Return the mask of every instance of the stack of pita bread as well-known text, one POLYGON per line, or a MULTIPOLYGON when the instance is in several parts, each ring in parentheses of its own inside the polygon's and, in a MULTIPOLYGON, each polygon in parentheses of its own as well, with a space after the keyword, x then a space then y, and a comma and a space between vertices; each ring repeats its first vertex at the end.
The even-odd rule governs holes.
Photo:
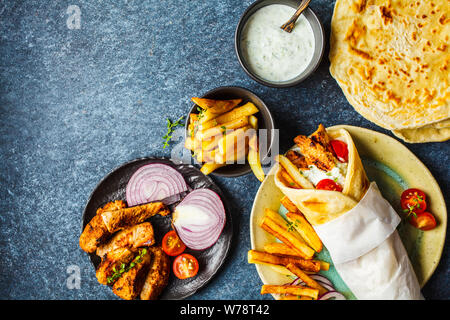
POLYGON ((447 141, 450 137, 450 64, 450 2, 446 0, 336 0, 331 26, 330 72, 337 81, 350 104, 364 117, 382 127, 391 130, 398 137, 408 142, 447 141))

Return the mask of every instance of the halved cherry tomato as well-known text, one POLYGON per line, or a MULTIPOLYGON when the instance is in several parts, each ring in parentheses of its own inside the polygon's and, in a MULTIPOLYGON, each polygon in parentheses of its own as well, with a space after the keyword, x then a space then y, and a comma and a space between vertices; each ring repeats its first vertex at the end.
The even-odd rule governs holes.
POLYGON ((343 190, 341 186, 334 181, 330 179, 324 179, 320 181, 319 182, 316 186, 316 189, 324 190, 337 191, 341 192, 343 190))
POLYGON ((171 256, 176 256, 180 254, 186 249, 186 245, 183 243, 174 230, 171 230, 163 237, 162 244, 163 251, 168 255, 171 256))
POLYGON ((420 213, 412 214, 409 220, 409 223, 415 227, 421 230, 425 231, 430 230, 436 227, 436 221, 434 217, 431 213, 427 212, 422 212, 420 213))
POLYGON ((193 256, 189 254, 185 253, 176 257, 173 263, 173 271, 176 277, 180 279, 184 279, 188 278, 193 277, 198 273, 199 267, 198 260, 193 256))
POLYGON ((401 196, 401 206, 404 212, 408 214, 412 212, 416 213, 421 213, 425 211, 427 207, 426 196, 424 192, 418 189, 411 188, 404 191, 401 196))
POLYGON ((348 149, 347 144, 342 141, 338 140, 332 140, 330 143, 334 152, 336 156, 340 162, 348 162, 348 149))

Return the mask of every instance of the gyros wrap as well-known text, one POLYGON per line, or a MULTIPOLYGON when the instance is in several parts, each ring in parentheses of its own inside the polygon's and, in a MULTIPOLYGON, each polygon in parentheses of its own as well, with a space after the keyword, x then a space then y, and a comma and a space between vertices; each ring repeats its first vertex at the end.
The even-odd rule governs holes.
POLYGON ((296 147, 292 149, 284 156, 280 156, 274 179, 277 186, 298 208, 311 224, 329 252, 337 271, 348 287, 358 299, 421 299, 420 287, 406 251, 396 229, 400 221, 399 216, 392 207, 382 196, 375 182, 369 183, 355 145, 350 134, 344 129, 325 129, 321 124, 318 130, 308 137, 302 136, 295 137, 296 147), (345 159, 341 158, 335 148, 336 143, 344 155, 345 159), (290 172, 292 179, 286 176, 286 172, 290 172), (346 148, 342 148, 342 142, 346 143, 346 148))
POLYGON ((340 140, 346 143, 348 147, 348 161, 346 174, 342 192, 323 190, 318 190, 305 185, 301 186, 304 189, 296 189, 286 185, 280 181, 278 170, 275 176, 275 182, 277 186, 290 200, 296 204, 299 209, 305 216, 312 225, 319 225, 335 219, 351 209, 358 203, 365 193, 369 186, 369 183, 360 158, 355 145, 350 134, 344 129, 328 129, 326 132, 331 140, 340 140))

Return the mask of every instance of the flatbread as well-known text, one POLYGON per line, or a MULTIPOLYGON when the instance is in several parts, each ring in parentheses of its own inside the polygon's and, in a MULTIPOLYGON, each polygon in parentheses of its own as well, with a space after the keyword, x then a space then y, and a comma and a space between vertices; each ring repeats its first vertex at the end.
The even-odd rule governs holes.
POLYGON ((448 119, 443 121, 422 127, 414 129, 410 129, 392 130, 393 134, 407 142, 412 143, 438 142, 446 141, 450 139, 450 119, 448 119))
POLYGON ((441 141, 449 138, 448 126, 441 127, 450 116, 450 62, 450 2, 446 0, 419 1, 359 0, 337 0, 331 24, 330 72, 337 81, 349 102, 358 112, 371 121, 389 130, 395 130, 396 135, 412 141, 441 141), (431 124, 440 123, 437 127, 431 124), (405 130, 421 128, 417 130, 405 130))

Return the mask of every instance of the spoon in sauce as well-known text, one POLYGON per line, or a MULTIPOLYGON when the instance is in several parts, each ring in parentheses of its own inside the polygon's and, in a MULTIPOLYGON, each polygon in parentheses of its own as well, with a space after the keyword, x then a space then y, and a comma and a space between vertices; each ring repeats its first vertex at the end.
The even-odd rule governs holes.
POLYGON ((299 17, 309 4, 311 0, 302 0, 297 10, 294 14, 286 23, 281 26, 282 27, 280 28, 289 33, 291 33, 294 28, 296 22, 299 17))

